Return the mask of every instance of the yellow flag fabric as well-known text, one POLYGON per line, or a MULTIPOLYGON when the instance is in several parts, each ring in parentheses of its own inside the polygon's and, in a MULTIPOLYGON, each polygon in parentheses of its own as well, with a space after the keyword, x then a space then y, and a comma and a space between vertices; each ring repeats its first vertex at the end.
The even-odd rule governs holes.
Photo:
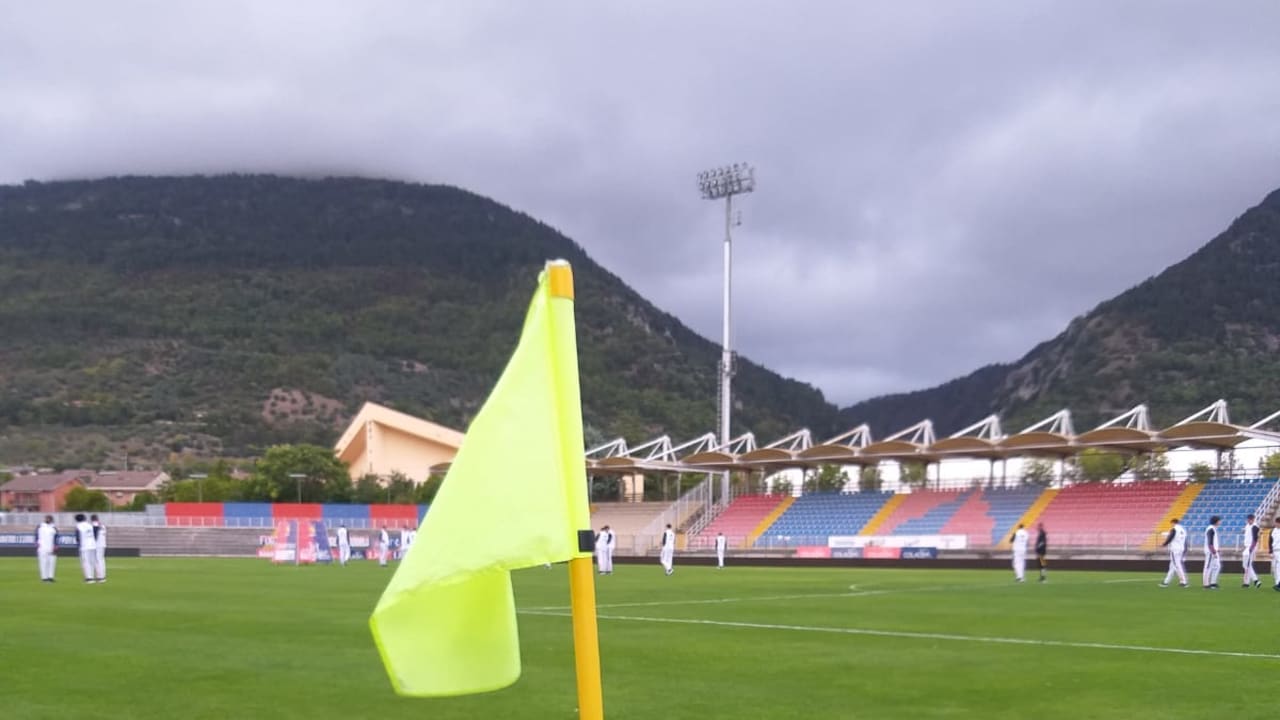
POLYGON ((586 487, 571 274, 568 264, 557 260, 547 265, 528 311, 519 344, 494 389, 470 427, 412 547, 387 586, 370 619, 371 630, 396 693, 411 696, 447 696, 497 690, 517 680, 521 670, 511 570, 590 555, 579 550, 578 531, 590 529, 586 487))

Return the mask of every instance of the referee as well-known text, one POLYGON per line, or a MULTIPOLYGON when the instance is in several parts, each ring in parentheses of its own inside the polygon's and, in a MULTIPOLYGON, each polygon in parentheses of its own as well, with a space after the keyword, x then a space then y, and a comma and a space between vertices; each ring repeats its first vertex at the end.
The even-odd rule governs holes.
POLYGON ((1047 549, 1047 534, 1042 523, 1038 523, 1038 532, 1035 544, 1035 550, 1039 565, 1039 582, 1044 584, 1047 580, 1046 574, 1047 568, 1047 563, 1046 559, 1047 549))

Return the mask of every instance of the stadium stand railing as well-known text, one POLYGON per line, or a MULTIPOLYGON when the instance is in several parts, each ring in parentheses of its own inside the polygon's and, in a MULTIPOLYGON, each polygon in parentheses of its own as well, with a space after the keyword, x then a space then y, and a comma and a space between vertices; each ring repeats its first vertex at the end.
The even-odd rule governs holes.
POLYGON ((719 475, 709 474, 705 479, 686 492, 673 502, 638 533, 643 536, 660 537, 668 523, 678 530, 691 530, 695 533, 711 521, 724 506, 715 502, 712 482, 719 482, 719 475))

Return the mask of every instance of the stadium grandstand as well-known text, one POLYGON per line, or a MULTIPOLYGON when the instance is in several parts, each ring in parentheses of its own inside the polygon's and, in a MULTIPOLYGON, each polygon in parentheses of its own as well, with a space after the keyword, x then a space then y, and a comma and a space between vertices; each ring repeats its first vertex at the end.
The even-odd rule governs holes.
POLYGON ((1189 528, 1199 528, 1211 514, 1223 515, 1229 542, 1237 542, 1244 515, 1253 512, 1265 519, 1275 515, 1277 482, 1243 470, 1242 458, 1254 461, 1280 449, 1280 433, 1267 429, 1280 412, 1247 426, 1230 423, 1226 401, 1219 401, 1165 429, 1153 427, 1146 405, 1138 406, 1084 433, 1075 432, 1069 410, 1062 410, 1014 434, 1004 434, 998 416, 990 416, 946 438, 936 438, 931 421, 925 419, 877 442, 865 424, 817 444, 804 429, 760 448, 750 432, 721 444, 711 433, 679 446, 666 435, 630 449, 622 438, 587 451, 588 473, 599 475, 640 476, 660 472, 703 473, 708 479, 688 495, 700 495, 699 511, 685 514, 689 521, 673 523, 685 534, 687 548, 707 548, 716 534, 724 532, 733 547, 744 550, 820 545, 841 537, 853 543, 909 538, 969 549, 1003 550, 1016 526, 1044 523, 1057 547, 1152 551, 1173 517, 1182 517, 1189 528), (1071 459, 1087 451, 1130 456, 1183 453, 1187 462, 1202 461, 1223 478, 1206 482, 1188 482, 1188 469, 1168 468, 1166 480, 1138 479, 1130 472, 1097 484, 1072 480, 1071 459), (786 487, 803 488, 793 477, 827 464, 847 468, 852 479, 865 467, 883 470, 887 492, 857 492, 853 479, 842 492, 768 494, 774 480, 786 477, 786 487), (1008 470, 1033 460, 1049 464, 1053 473, 1046 484, 1026 485, 1008 470), (726 473, 762 480, 738 494, 713 480, 726 473), (899 469, 907 463, 925 466, 925 486, 909 487, 899 469))

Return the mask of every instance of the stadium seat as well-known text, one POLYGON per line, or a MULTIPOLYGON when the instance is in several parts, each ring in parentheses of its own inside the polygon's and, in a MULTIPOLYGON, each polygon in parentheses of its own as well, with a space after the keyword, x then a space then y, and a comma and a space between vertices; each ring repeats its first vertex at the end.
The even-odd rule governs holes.
POLYGON ((1049 534, 1051 546, 1125 547, 1138 548, 1146 541, 1186 486, 1185 483, 1164 481, 1117 484, 1083 483, 1069 486, 1059 491, 1038 518, 1049 534))
POLYGON ((745 495, 734 499, 731 504, 696 536, 688 539, 687 547, 712 547, 715 536, 723 531, 730 547, 741 546, 748 536, 786 499, 786 495, 745 495))
MULTIPOLYGON (((1208 524, 1209 518, 1215 515, 1221 516, 1222 545, 1224 549, 1241 547, 1245 516, 1257 511, 1259 506, 1277 482, 1273 479, 1254 479, 1250 480, 1212 480, 1206 484, 1186 512, 1181 521, 1189 533, 1189 543, 1193 549, 1203 545, 1201 533, 1208 524)), ((1260 518, 1260 524, 1269 524, 1266 518, 1260 518)), ((1155 532, 1163 532, 1168 528, 1155 528, 1155 532)))
POLYGON ((1012 533, 1014 526, 1041 494, 1042 488, 1029 486, 1006 489, 986 489, 970 494, 966 501, 959 507, 939 533, 943 535, 966 535, 969 547, 995 546, 1012 533))
POLYGON ((870 492, 866 493, 814 493, 801 496, 763 533, 756 545, 779 546, 817 544, 824 544, 830 535, 856 535, 893 495, 893 493, 870 492))
POLYGON ((937 535, 956 512, 977 491, 933 491, 924 490, 911 493, 876 530, 876 535, 937 535))

